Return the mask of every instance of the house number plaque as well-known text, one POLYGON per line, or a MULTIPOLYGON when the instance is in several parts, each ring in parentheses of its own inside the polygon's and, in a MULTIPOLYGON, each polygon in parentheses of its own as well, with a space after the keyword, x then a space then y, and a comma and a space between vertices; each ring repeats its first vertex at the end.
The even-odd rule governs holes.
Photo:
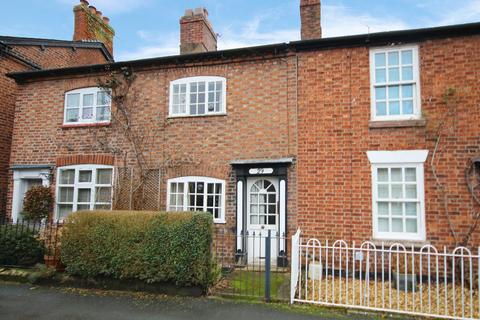
POLYGON ((273 173, 273 168, 252 168, 250 169, 249 170, 249 174, 254 175, 269 174, 273 173))

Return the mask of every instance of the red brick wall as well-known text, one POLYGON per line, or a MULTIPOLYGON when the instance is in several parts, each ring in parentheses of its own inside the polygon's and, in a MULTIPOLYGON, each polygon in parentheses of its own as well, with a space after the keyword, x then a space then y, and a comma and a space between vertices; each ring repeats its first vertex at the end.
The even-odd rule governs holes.
POLYGON ((57 47, 45 46, 43 50, 40 46, 30 46, 10 45, 13 47, 14 51, 45 69, 94 64, 99 64, 108 62, 104 55, 100 49, 80 48, 75 49, 67 47, 57 47))
MULTIPOLYGON (((438 168, 441 179, 450 195, 449 207, 457 231, 464 233, 470 222, 469 214, 470 202, 464 178, 464 170, 469 159, 480 152, 480 89, 479 85, 480 55, 480 37, 474 37, 438 40, 421 43, 419 48, 421 83, 421 109, 426 122, 426 127, 369 129, 370 109, 369 48, 359 48, 327 50, 299 54, 299 85, 298 203, 298 224, 306 234, 326 239, 339 239, 363 241, 372 238, 371 171, 366 151, 425 149, 431 150, 425 166, 426 232, 428 241, 436 245, 452 244, 453 242, 429 164, 434 146, 434 131, 447 109, 442 96, 448 88, 456 88, 459 98, 455 131, 451 138, 443 142, 438 154, 440 164, 438 168)), ((477 230, 470 244, 478 245, 480 241, 480 230, 477 230)))
MULTIPOLYGON (((235 225, 235 181, 229 162, 235 159, 281 158, 294 155, 296 150, 294 57, 283 57, 274 59, 233 61, 218 65, 185 67, 169 66, 162 69, 146 71, 135 71, 137 76, 132 93, 135 98, 134 122, 144 134, 145 157, 150 168, 160 168, 164 173, 161 187, 163 207, 166 200, 166 181, 171 178, 188 175, 208 176, 226 180, 227 198, 226 218, 228 227, 235 225), (201 75, 220 76, 227 78, 227 116, 168 118, 169 81, 184 77, 201 75)), ((87 77, 40 81, 21 85, 17 104, 11 164, 55 164, 57 157, 84 154, 103 153, 94 136, 113 131, 110 127, 62 128, 65 90, 97 85, 98 75, 87 77)), ((292 223, 295 212, 295 172, 293 166, 289 171, 289 186, 288 213, 292 223)), ((116 135, 108 139, 112 147, 128 152, 127 163, 132 164, 133 153, 123 137, 116 135)), ((123 165, 121 156, 116 157, 116 164, 123 165)))
POLYGON ((8 173, 12 132, 13 128, 13 122, 16 92, 17 86, 14 80, 7 78, 4 74, 14 71, 26 70, 27 68, 23 65, 5 56, 0 56, 0 218, 5 212, 7 195, 8 173))

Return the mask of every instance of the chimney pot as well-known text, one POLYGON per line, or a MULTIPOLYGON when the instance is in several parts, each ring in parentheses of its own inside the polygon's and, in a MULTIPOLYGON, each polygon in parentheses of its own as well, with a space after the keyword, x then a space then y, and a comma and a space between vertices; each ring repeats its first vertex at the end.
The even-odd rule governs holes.
POLYGON ((80 4, 85 5, 88 7, 89 6, 89 2, 86 0, 80 0, 80 4))
POLYGON ((185 12, 184 16, 186 17, 194 15, 193 14, 193 10, 191 9, 186 9, 185 12))
POLYGON ((102 18, 105 23, 108 24, 109 24, 110 20, 108 17, 105 16, 102 18))
POLYGON ((89 6, 90 11, 94 14, 96 14, 96 8, 93 6, 89 6))
POLYGON ((102 12, 97 10, 96 13, 96 14, 98 17, 102 18, 102 12))
POLYGON ((313 39, 317 39, 322 37, 321 23, 321 0, 300 0, 301 31, 301 39, 304 40, 313 39))

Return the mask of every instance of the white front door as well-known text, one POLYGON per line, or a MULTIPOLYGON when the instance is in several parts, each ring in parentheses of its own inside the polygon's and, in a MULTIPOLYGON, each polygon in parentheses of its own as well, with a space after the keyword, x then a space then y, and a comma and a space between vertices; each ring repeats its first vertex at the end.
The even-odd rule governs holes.
POLYGON ((248 234, 247 238, 248 254, 248 263, 262 263, 265 258, 265 240, 268 234, 268 230, 270 230, 272 239, 271 242, 271 259, 272 263, 276 259, 278 250, 277 245, 277 236, 279 229, 279 182, 277 177, 252 177, 247 179, 247 228, 248 234))

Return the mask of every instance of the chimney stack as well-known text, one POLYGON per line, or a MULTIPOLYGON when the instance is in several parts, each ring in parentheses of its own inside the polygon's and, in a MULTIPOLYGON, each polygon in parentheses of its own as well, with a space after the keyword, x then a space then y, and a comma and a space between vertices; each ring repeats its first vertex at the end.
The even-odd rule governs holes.
POLYGON ((320 0, 300 0, 301 31, 301 39, 304 40, 314 39, 318 39, 322 37, 321 20, 321 5, 320 0))
POLYGON ((113 40, 115 33, 113 28, 109 24, 109 18, 102 16, 102 12, 98 10, 86 0, 80 0, 80 4, 76 5, 73 10, 75 19, 73 40, 76 41, 93 41, 91 40, 102 42, 113 57, 113 40))
POLYGON ((180 20, 180 53, 183 54, 213 51, 217 51, 217 36, 213 30, 212 26, 208 19, 208 11, 204 8, 196 8, 195 10, 187 9, 184 15, 180 20))

